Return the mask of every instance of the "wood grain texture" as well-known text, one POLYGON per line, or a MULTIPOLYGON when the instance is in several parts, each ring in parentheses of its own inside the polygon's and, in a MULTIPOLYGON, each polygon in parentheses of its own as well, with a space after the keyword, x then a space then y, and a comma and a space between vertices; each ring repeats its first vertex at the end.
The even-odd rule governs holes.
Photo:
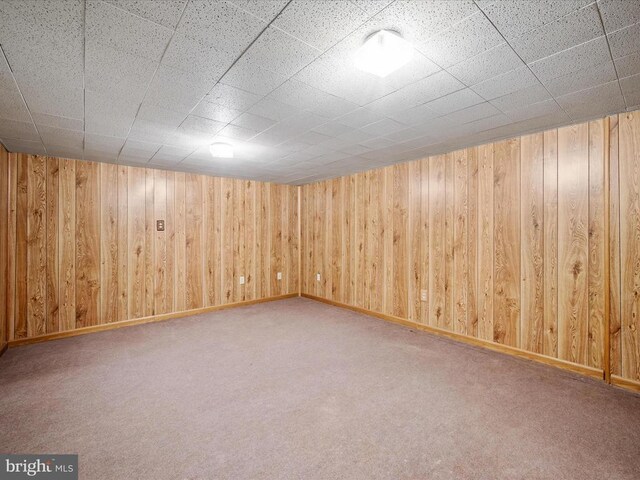
POLYGON ((493 313, 493 283, 494 241, 493 232, 494 219, 493 212, 494 200, 493 196, 494 184, 493 162, 494 152, 492 143, 478 147, 478 167, 479 171, 478 190, 478 314, 478 339, 493 341, 494 322, 493 313))
POLYGON ((523 349, 537 353, 543 353, 544 312, 544 137, 542 133, 522 136, 521 143, 521 151, 522 159, 527 159, 521 163, 521 219, 520 223, 521 231, 521 265, 522 269, 521 284, 521 300, 522 304, 521 333, 520 343, 523 349))
POLYGON ((589 183, 588 176, 589 168, 588 135, 589 127, 587 123, 558 129, 558 270, 559 274, 558 287, 558 352, 559 358, 586 365, 588 355, 588 229, 589 183))
POLYGON ((610 266, 609 277, 609 333, 610 375, 622 376, 621 319, 621 305, 620 224, 620 204, 619 131, 619 118, 617 114, 609 118, 609 229, 608 233, 609 243, 609 262, 610 266))
POLYGON ((468 162, 466 150, 460 150, 453 153, 454 170, 453 199, 454 216, 453 267, 454 307, 453 330, 458 333, 467 335, 468 297, 469 275, 468 250, 468 162))
POLYGON ((634 112, 619 115, 619 147, 618 154, 619 160, 620 216, 621 314, 621 377, 635 381, 640 380, 640 112, 634 112))
POLYGON ((544 132, 544 164, 543 168, 544 184, 544 261, 543 265, 544 271, 544 327, 543 354, 556 358, 558 354, 558 220, 558 167, 557 130, 544 132))
POLYGON ((297 293, 298 199, 296 187, 107 164, 22 154, 7 154, 5 163, 0 164, 0 248, 0 269, 8 280, 0 295, 3 318, 9 319, 6 331, 0 331, 9 341, 70 334, 77 329, 100 330, 106 324, 163 316, 233 303, 234 264, 247 281, 236 293, 240 301, 262 300, 280 292, 284 295, 297 293), (271 285, 276 269, 284 265, 283 280, 271 285), (165 231, 157 231, 156 220, 165 220, 165 231), (281 212, 276 221, 270 216, 271 210, 281 212), (234 205, 233 188, 235 182, 238 202, 234 205), (272 274, 271 258, 278 262, 272 274), (233 244, 240 246, 234 259, 233 244))
MULTIPOLYGON (((4 146, 0 145, 0 275, 4 279, 8 279, 8 252, 9 230, 9 196, 10 192, 9 167, 9 155, 4 146)), ((6 280, 0 286, 0 350, 5 347, 9 338, 8 325, 8 312, 6 308, 8 292, 6 280)))

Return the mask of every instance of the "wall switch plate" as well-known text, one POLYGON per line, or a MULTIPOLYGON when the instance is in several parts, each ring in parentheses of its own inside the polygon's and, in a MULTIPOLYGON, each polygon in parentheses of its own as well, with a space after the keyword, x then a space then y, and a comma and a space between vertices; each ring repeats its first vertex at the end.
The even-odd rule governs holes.
POLYGON ((245 278, 244 276, 240 276, 239 282, 240 280, 240 285, 244 285, 245 283, 245 278))
POLYGON ((165 231, 165 221, 163 220, 157 220, 156 224, 157 230, 158 231, 160 232, 165 231))
POLYGON ((421 301, 426 302, 428 300, 427 295, 427 290, 421 290, 421 301))
POLYGON ((317 273, 316 276, 316 280, 319 281, 320 281, 321 277, 320 273, 317 273))
POLYGON ((277 280, 282 280, 282 272, 277 272, 277 280))

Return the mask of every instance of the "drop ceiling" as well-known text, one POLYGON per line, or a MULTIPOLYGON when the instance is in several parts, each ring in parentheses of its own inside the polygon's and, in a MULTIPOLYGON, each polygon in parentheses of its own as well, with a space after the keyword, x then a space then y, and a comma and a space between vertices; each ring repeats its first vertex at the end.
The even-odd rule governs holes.
POLYGON ((505 0, 447 1, 413 0, 243 0, 221 1, 189 0, 1 0, 0 5, 0 139, 7 150, 295 184, 301 184, 622 111, 640 108, 640 3, 636 0, 505 0), (417 49, 411 62, 383 79, 355 69, 352 56, 368 35, 382 28, 400 32, 417 49), (235 159, 213 159, 208 145, 221 141, 234 145, 235 159))

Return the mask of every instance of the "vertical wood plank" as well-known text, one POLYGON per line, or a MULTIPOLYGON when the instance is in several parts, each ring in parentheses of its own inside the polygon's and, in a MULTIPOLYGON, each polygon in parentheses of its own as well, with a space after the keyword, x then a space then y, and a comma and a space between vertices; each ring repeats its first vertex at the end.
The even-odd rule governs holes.
POLYGON ((468 176, 467 191, 468 207, 467 240, 468 273, 467 292, 467 334, 473 337, 478 337, 478 305, 477 301, 478 283, 478 190, 478 147, 467 148, 468 176))
POLYGON ((167 186, 167 171, 156 170, 152 172, 154 176, 153 183, 153 211, 152 218, 147 220, 147 225, 151 225, 153 238, 153 261, 154 283, 154 303, 153 307, 155 314, 161 314, 170 312, 171 310, 167 303, 167 291, 169 287, 167 283, 167 244, 166 239, 168 230, 167 225, 167 194, 166 190, 167 186), (165 224, 165 231, 158 231, 156 223, 159 220, 163 220, 165 224))
POLYGON ((610 369, 610 375, 622 376, 621 323, 621 298, 620 227, 620 199, 619 138, 619 114, 609 117, 609 131, 610 193, 609 199, 610 221, 608 234, 610 239, 609 260, 610 267, 609 278, 609 301, 610 323, 609 327, 610 369))
POLYGON ((76 162, 76 328, 97 325, 99 321, 100 304, 100 243, 99 239, 100 225, 100 175, 99 164, 92 162, 76 162))
POLYGON ((544 132, 544 165, 543 169, 544 183, 544 241, 544 325, 543 354, 553 357, 558 357, 558 166, 557 129, 544 132))
POLYGON ((176 311, 183 311, 187 309, 187 272, 186 231, 187 227, 186 220, 186 174, 176 171, 174 183, 175 195, 174 199, 175 203, 175 278, 176 284, 175 295, 176 311))
POLYGON ((394 164, 393 171, 393 251, 392 251, 394 266, 393 285, 394 296, 393 309, 393 314, 400 317, 407 318, 408 312, 408 257, 407 252, 408 244, 407 240, 408 204, 409 202, 407 186, 409 181, 408 174, 408 164, 394 164))
POLYGON ((8 275, 7 262, 9 229, 9 195, 10 191, 9 182, 9 155, 2 145, 0 145, 0 271, 3 281, 0 287, 0 344, 3 348, 7 341, 9 336, 7 318, 8 313, 6 308, 7 302, 7 285, 8 275))
POLYGON ((621 329, 622 377, 636 381, 640 380, 640 115, 637 111, 619 115, 619 147, 620 209, 620 249, 621 271, 621 329))
POLYGON ((202 251, 202 232, 203 176, 192 174, 185 174, 185 189, 186 211, 185 222, 186 282, 186 309, 202 308, 203 304, 203 274, 202 251))
POLYGON ((128 306, 129 318, 139 318, 145 316, 145 236, 145 217, 146 177, 144 168, 130 167, 128 174, 128 230, 127 234, 128 242, 128 306))
POLYGON ((588 123, 558 129, 558 136, 558 263, 559 267, 558 294, 558 352, 560 358, 586 365, 588 353, 588 201, 589 188, 588 123))
MULTIPOLYGON (((244 239, 245 251, 245 277, 246 281, 244 295, 245 300, 251 300, 255 298, 255 279, 256 275, 255 266, 255 256, 256 258, 255 243, 255 181, 247 181, 245 184, 245 235, 244 239)), ((292 241, 289 238, 289 243, 292 241)))
POLYGON ((117 320, 121 321, 129 318, 129 300, 128 282, 129 278, 128 271, 129 260, 128 227, 129 175, 129 167, 125 166, 117 166, 117 242, 118 246, 117 253, 118 257, 117 264, 117 320))
POLYGON ((118 166, 114 164, 100 163, 100 193, 101 197, 100 204, 100 213, 101 217, 100 230, 101 265, 100 274, 100 302, 101 306, 99 323, 106 323, 118 321, 118 256, 119 252, 118 233, 118 166))
POLYGON ((343 220, 342 216, 344 207, 342 193, 342 182, 340 178, 332 179, 332 188, 331 192, 332 196, 332 221, 331 238, 332 242, 330 255, 331 261, 332 288, 331 297, 333 300, 343 302, 343 289, 342 282, 344 274, 342 270, 342 238, 343 220))
POLYGON ((58 332, 60 327, 59 282, 59 179, 60 175, 59 168, 59 159, 54 157, 47 158, 46 191, 46 229, 47 233, 46 243, 47 253, 46 276, 47 280, 46 285, 47 299, 46 306, 46 333, 58 332))
POLYGON ((469 280, 468 275, 468 211, 468 193, 467 189, 468 179, 468 163, 466 150, 460 150, 453 153, 454 182, 453 207, 454 218, 453 265, 454 305, 454 319, 453 328, 455 332, 467 335, 468 312, 467 293, 469 280))
POLYGON ((234 229, 233 214, 234 216, 233 195, 233 180, 225 178, 222 179, 222 201, 221 205, 222 211, 222 254, 221 261, 223 266, 221 270, 223 291, 222 302, 224 304, 233 302, 233 262, 234 240, 233 233, 234 229))
POLYGON ((450 330, 454 330, 455 294, 456 287, 454 280, 454 227, 455 219, 454 208, 455 204, 454 169, 454 158, 453 154, 446 154, 444 169, 445 175, 444 226, 444 255, 445 259, 444 268, 444 311, 443 328, 450 330))
POLYGON ((430 234, 429 213, 429 157, 420 160, 420 244, 420 290, 426 292, 426 300, 420 298, 421 304, 420 319, 420 323, 429 324, 429 307, 430 303, 429 284, 429 238, 430 234))
POLYGON ((154 199, 154 171, 151 169, 145 169, 145 201, 144 240, 144 316, 150 316, 155 315, 155 304, 154 300, 155 286, 155 272, 154 263, 155 253, 154 242, 155 238, 154 199))
POLYGON ((429 324, 439 328, 445 328, 445 155, 438 155, 429 158, 429 283, 429 293, 430 297, 429 308, 429 324))
POLYGON ((17 202, 17 184, 18 172, 17 155, 14 153, 8 153, 7 157, 8 177, 8 211, 7 226, 8 230, 7 239, 7 283, 6 316, 8 324, 7 338, 12 341, 15 337, 16 319, 16 263, 17 258, 16 245, 17 226, 16 224, 17 202))
POLYGON ((515 347, 519 347, 520 309, 520 214, 519 210, 520 196, 520 139, 511 139, 494 144, 494 306, 494 341, 515 347))
POLYGON ((493 322, 493 295, 494 233, 494 171, 493 167, 494 153, 494 144, 486 144, 478 147, 478 309, 478 338, 485 340, 493 340, 494 327, 493 322))
MULTIPOLYGON (((421 261, 420 238, 421 229, 420 224, 421 193, 420 164, 419 160, 408 163, 408 199, 407 220, 408 276, 408 318, 413 321, 419 321, 421 313, 420 288, 421 261)), ((375 203, 381 202, 379 193, 375 203)), ((377 239, 381 238, 378 231, 377 239)), ((379 292, 375 295, 379 296, 379 292)))
POLYGON ((588 338, 588 365, 597 368, 603 368, 604 344, 605 329, 604 318, 605 309, 604 270, 605 257, 604 240, 604 210, 605 206, 604 191, 604 160, 605 138, 605 121, 601 119, 589 123, 589 152, 588 233, 588 338))
POLYGON ((382 236, 383 246, 382 250, 384 269, 383 289, 382 293, 383 301, 383 312, 387 314, 393 314, 394 306, 393 296, 394 292, 393 287, 394 270, 393 253, 393 218, 394 196, 394 188, 393 184, 394 180, 393 167, 389 166, 384 168, 382 172, 383 178, 383 197, 382 201, 383 205, 382 211, 383 221, 383 231, 382 236))
POLYGON ((28 173, 29 169, 28 156, 24 154, 17 154, 17 187, 16 210, 16 294, 14 338, 24 338, 28 336, 27 317, 27 312, 28 294, 27 289, 28 267, 28 233, 27 228, 29 212, 28 203, 28 173))
POLYGON ((76 164, 75 160, 60 159, 60 213, 59 217, 60 233, 60 326, 60 331, 67 331, 76 328, 76 258, 75 254, 76 244, 76 164))
POLYGON ((520 223, 521 231, 521 260, 522 270, 521 293, 522 310, 521 323, 521 344, 523 349, 537 353, 543 353, 544 323, 544 168, 544 137, 542 133, 538 133, 521 137, 521 219, 520 223))

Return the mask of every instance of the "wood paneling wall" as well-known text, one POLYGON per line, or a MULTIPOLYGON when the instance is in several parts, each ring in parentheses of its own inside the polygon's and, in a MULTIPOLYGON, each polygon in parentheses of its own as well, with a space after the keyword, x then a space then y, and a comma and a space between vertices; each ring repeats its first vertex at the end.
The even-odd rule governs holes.
POLYGON ((611 374, 640 382, 640 111, 507 140, 303 186, 302 191, 302 291, 307 294, 436 327, 445 330, 598 369, 606 370, 605 259, 610 254, 610 339, 611 374), (606 148, 611 158, 610 252, 605 252, 605 188, 606 148))
POLYGON ((6 347, 8 339, 8 311, 7 296, 9 288, 6 280, 8 277, 8 246, 9 239, 8 216, 9 182, 8 153, 0 143, 0 279, 0 353, 6 347))
POLYGON ((6 216, 0 224, 0 271, 7 280, 6 288, 0 289, 2 338, 21 339, 124 320, 270 297, 298 292, 298 187, 50 157, 10 153, 0 150, 0 209, 6 216), (156 231, 156 222, 165 219, 165 231, 156 231), (240 286, 240 276, 245 276, 245 284, 240 286), (277 272, 282 272, 282 280, 277 280, 277 272))

